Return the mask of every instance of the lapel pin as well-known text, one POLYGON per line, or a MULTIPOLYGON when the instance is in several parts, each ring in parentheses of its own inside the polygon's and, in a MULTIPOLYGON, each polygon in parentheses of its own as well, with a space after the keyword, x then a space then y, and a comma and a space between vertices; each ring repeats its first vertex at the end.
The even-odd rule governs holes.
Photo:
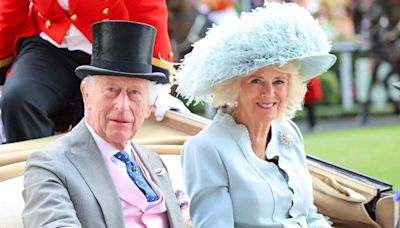
POLYGON ((166 174, 166 170, 163 168, 156 168, 155 171, 156 175, 160 176, 164 176, 166 174))

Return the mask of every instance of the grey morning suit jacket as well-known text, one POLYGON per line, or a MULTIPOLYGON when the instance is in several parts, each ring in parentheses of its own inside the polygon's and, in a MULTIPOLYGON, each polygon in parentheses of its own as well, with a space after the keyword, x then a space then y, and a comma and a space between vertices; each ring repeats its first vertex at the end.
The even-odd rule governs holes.
MULTIPOLYGON (((83 120, 72 130, 72 131, 39 151, 32 154, 27 162, 24 178, 24 188, 23 195, 25 202, 25 207, 23 213, 23 222, 25 227, 69 227, 100 228, 104 227, 115 228, 120 228, 124 227, 123 213, 118 195, 100 152, 83 120)), ((165 168, 160 158, 153 152, 135 145, 135 149, 149 172, 153 180, 164 194, 170 226, 176 228, 183 227, 183 219, 174 194, 170 180, 168 175, 158 176, 154 173, 156 168, 165 168)))

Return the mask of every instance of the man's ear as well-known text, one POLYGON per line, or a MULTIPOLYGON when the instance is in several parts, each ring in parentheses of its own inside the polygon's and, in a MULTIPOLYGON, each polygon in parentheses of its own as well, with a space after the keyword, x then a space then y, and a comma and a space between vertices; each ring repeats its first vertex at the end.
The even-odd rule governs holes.
POLYGON ((88 83, 82 82, 80 85, 80 89, 85 106, 89 104, 90 95, 89 92, 88 83))

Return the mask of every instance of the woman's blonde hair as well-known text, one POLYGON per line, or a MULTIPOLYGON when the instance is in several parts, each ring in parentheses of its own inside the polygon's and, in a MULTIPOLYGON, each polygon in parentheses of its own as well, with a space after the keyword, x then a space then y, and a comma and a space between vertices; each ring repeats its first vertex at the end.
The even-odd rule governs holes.
MULTIPOLYGON (((307 91, 307 85, 303 78, 299 73, 299 65, 297 61, 293 61, 281 66, 279 65, 275 65, 277 70, 280 72, 289 74, 289 85, 288 94, 285 106, 285 111, 279 114, 276 120, 285 120, 293 118, 298 110, 302 110, 303 105, 304 97, 307 91)), ((245 74, 233 78, 223 82, 215 86, 213 92, 213 107, 226 107, 229 109, 234 109, 236 105, 237 100, 239 96, 241 80, 249 74, 245 74)))

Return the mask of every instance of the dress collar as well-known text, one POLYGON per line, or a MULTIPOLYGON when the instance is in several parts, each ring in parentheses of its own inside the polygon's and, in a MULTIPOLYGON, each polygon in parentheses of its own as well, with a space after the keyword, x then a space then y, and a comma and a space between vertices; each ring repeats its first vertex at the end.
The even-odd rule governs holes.
MULTIPOLYGON (((232 136, 237 139, 246 144, 245 147, 247 147, 248 151, 252 152, 251 142, 249 132, 246 126, 242 124, 238 124, 234 119, 229 113, 224 113, 221 111, 219 111, 213 121, 221 121, 229 131, 232 136)), ((265 152, 267 157, 269 160, 274 159, 278 159, 280 155, 280 150, 276 150, 277 146, 280 142, 279 136, 283 129, 281 129, 280 125, 272 121, 271 126, 271 138, 268 144, 265 152)), ((251 156, 262 162, 253 152, 251 156)))

